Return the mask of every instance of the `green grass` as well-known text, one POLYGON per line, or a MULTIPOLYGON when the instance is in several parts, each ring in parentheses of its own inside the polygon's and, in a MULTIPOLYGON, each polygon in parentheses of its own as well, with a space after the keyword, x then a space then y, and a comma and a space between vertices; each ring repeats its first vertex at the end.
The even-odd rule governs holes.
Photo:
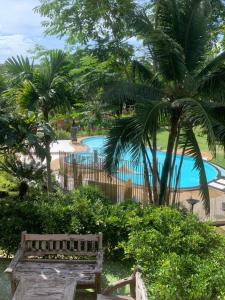
POLYGON ((10 284, 9 280, 7 276, 4 272, 4 271, 9 263, 11 261, 7 259, 1 259, 0 257, 0 300, 9 300, 10 298, 10 284))
MULTIPOLYGON (((168 138, 168 131, 165 129, 160 129, 157 136, 157 140, 158 148, 162 150, 166 150, 168 138)), ((223 151, 221 148, 217 147, 217 151, 216 156, 211 162, 222 167, 225 168, 225 160, 223 151)), ((201 135, 200 133, 198 134, 197 132, 197 140, 201 151, 205 151, 209 152, 208 146, 207 144, 206 137, 201 135)))
MULTIPOLYGON (((129 264, 116 261, 105 260, 103 268, 102 281, 102 287, 104 288, 110 284, 118 280, 128 276, 131 275, 131 267, 129 264)), ((0 259, 0 300, 10 300, 10 283, 8 278, 4 272, 5 268, 9 265, 10 260, 6 259, 0 259)), ((76 296, 76 300, 94 300, 93 294, 91 293, 84 292, 80 291, 78 291, 76 296)), ((119 294, 126 294, 130 291, 129 290, 128 288, 124 288, 119 290, 119 294)))

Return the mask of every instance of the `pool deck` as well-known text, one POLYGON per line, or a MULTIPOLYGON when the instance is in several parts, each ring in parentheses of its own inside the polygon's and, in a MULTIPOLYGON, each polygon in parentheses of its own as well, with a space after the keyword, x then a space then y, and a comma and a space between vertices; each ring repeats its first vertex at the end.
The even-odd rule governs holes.
MULTIPOLYGON (((190 205, 185 201, 191 197, 200 200, 194 207, 194 212, 198 215, 200 219, 205 220, 209 219, 213 221, 224 222, 225 225, 225 212, 222 208, 222 203, 225 202, 225 170, 221 168, 216 166, 219 170, 221 174, 221 177, 215 180, 209 184, 210 204, 211 211, 209 216, 206 216, 203 204, 201 200, 200 191, 197 189, 190 189, 180 190, 178 200, 179 198, 179 204, 185 208, 190 209, 190 205)), ((52 144, 51 147, 52 161, 51 166, 53 171, 59 170, 59 156, 58 154, 60 151, 70 153, 78 153, 87 151, 87 147, 79 142, 85 138, 83 137, 78 139, 77 143, 72 143, 71 140, 60 140, 52 144)), ((207 160, 210 160, 210 157, 207 157, 207 160)))
POLYGON ((87 151, 87 146, 80 143, 83 138, 78 138, 78 139, 77 143, 72 143, 71 140, 58 140, 58 141, 51 144, 51 148, 50 148, 52 159, 51 163, 51 167, 53 171, 57 171, 59 168, 59 152, 74 153, 84 152, 87 151))

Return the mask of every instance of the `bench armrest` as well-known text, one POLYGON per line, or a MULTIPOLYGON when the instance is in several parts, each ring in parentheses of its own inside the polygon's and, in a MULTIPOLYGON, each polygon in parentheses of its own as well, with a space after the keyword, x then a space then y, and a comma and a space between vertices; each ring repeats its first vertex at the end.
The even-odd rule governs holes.
POLYGON ((132 276, 125 278, 115 282, 116 283, 114 283, 110 285, 106 288, 104 290, 102 294, 107 296, 112 294, 114 290, 115 290, 124 286, 129 285, 127 284, 131 285, 134 284, 134 277, 132 276))
POLYGON ((19 260, 23 257, 24 251, 22 248, 19 248, 16 253, 14 257, 10 263, 9 265, 4 272, 7 273, 12 273, 16 266, 19 260))
POLYGON ((96 258, 96 262, 95 273, 100 273, 102 272, 103 264, 103 251, 101 250, 102 251, 98 251, 96 258))

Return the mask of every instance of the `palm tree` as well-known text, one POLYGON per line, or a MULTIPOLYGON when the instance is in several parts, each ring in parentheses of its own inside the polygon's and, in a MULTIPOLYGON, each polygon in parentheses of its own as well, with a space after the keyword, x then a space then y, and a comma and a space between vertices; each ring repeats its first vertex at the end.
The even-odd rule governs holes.
POLYGON ((0 162, 0 170, 5 172, 11 175, 16 178, 19 184, 18 186, 19 192, 19 198, 22 199, 27 195, 31 182, 36 183, 42 180, 43 176, 45 175, 45 171, 43 166, 42 166, 40 162, 37 162, 33 159, 31 157, 29 162, 23 161, 14 154, 10 154, 5 157, 4 159, 5 160, 0 162))
POLYGON ((148 51, 149 60, 143 64, 139 62, 134 63, 135 67, 134 74, 138 74, 138 80, 113 85, 110 90, 118 96, 118 89, 121 95, 136 101, 135 115, 126 119, 119 119, 109 134, 106 147, 106 156, 105 167, 110 173, 117 167, 120 157, 125 150, 130 150, 135 160, 143 153, 141 145, 149 146, 153 158, 151 162, 146 155, 149 169, 153 178, 154 202, 160 205, 169 203, 171 191, 170 187, 174 172, 174 162, 178 148, 183 148, 183 154, 191 155, 195 161, 195 168, 199 169, 201 195, 207 214, 210 209, 208 188, 204 166, 194 129, 196 127, 200 127, 207 137, 209 149, 215 154, 216 150, 216 142, 225 145, 225 109, 224 98, 225 70, 224 66, 225 58, 225 51, 210 59, 208 55, 211 44, 212 19, 210 6, 208 0, 154 0, 151 9, 137 9, 132 17, 128 21, 135 33, 140 38, 148 51), (156 133, 162 122, 168 124, 169 134, 167 144, 166 155, 160 176, 156 160, 156 133), (156 184, 161 185, 158 194, 156 184))
MULTIPOLYGON (((37 66, 27 58, 20 57, 8 59, 6 63, 6 66, 10 74, 14 75, 13 80, 14 85, 16 85, 16 98, 19 104, 19 107, 24 110, 34 111, 40 117, 40 121, 49 124, 49 117, 51 113, 69 107, 72 99, 72 90, 65 73, 66 54, 59 50, 53 50, 46 53, 42 59, 41 64, 37 66)), ((46 152, 47 176, 47 181, 48 191, 51 191, 51 170, 50 166, 51 162, 50 145, 53 138, 50 131, 49 132, 45 131, 44 141, 46 152)))

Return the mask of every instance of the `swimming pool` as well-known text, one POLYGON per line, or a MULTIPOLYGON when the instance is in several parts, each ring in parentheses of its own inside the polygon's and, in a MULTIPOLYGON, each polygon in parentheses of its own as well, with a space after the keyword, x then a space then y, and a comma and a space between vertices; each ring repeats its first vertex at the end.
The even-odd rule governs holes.
MULTIPOLYGON (((143 185, 144 178, 143 177, 143 165, 141 162, 137 165, 133 165, 131 162, 131 156, 129 152, 123 154, 118 169, 123 168, 123 172, 118 172, 116 175, 118 179, 125 180, 131 179, 133 183, 139 185, 143 185), (127 160, 129 164, 129 170, 127 170, 128 163, 126 164, 127 160)), ((197 188, 199 185, 199 175, 198 171, 194 167, 194 161, 191 157, 185 156, 183 160, 180 179, 179 188, 197 188)), ((94 137, 86 138, 82 140, 82 144, 84 144, 88 147, 88 151, 77 156, 78 162, 93 160, 93 151, 97 150, 100 157, 103 157, 104 149, 104 145, 106 141, 106 137, 102 136, 96 136, 94 137)), ((208 183, 214 180, 219 176, 219 172, 214 166, 207 162, 204 162, 204 165, 208 183)), ((162 168, 160 168, 163 164, 165 157, 166 153, 161 151, 157 151, 157 159, 159 164, 160 173, 162 168)), ((175 165, 175 169, 178 169, 179 164, 181 159, 181 155, 177 155, 175 165)), ((148 149, 148 155, 151 160, 151 155, 148 149)), ((172 185, 173 187, 175 184, 175 180, 173 180, 172 185)))

